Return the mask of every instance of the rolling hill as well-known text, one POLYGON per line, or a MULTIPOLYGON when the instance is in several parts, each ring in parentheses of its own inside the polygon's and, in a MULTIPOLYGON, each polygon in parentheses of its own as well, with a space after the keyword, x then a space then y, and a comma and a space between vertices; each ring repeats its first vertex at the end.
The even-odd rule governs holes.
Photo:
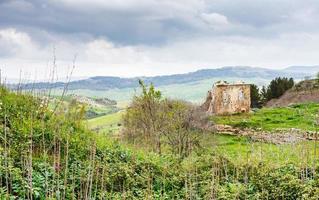
MULTIPOLYGON (((211 87, 213 83, 219 80, 224 80, 229 82, 241 80, 249 83, 253 83, 260 86, 267 84, 271 80, 276 77, 292 77, 299 81, 307 77, 312 76, 319 70, 319 66, 303 67, 291 67, 281 70, 277 70, 262 68, 237 66, 239 67, 225 67, 214 69, 204 69, 193 72, 182 74, 168 75, 162 76, 126 78, 107 76, 97 76, 81 80, 71 81, 68 86, 69 93, 93 97, 107 97, 115 100, 119 102, 124 101, 128 101, 136 91, 139 79, 144 80, 147 84, 152 83, 162 91, 165 96, 182 99, 194 102, 201 102, 205 97, 206 93, 211 87)), ((23 84, 20 86, 24 89, 46 89, 51 88, 55 90, 56 94, 62 93, 61 92, 67 83, 61 82, 52 83, 46 82, 37 82, 39 83, 27 84, 23 84)), ((16 88, 18 85, 11 85, 10 88, 16 88)))

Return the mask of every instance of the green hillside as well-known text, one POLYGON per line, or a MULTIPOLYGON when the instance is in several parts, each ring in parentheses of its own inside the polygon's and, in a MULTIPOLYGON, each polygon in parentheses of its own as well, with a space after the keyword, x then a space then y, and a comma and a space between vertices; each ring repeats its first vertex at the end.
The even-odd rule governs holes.
MULTIPOLYGON (((48 102, 43 98, 34 97, 27 94, 16 94, 0 87, 0 137, 1 146, 0 151, 0 199, 213 199, 318 199, 319 195, 319 170, 315 143, 279 146, 254 142, 244 137, 218 136, 208 133, 201 133, 201 148, 182 159, 168 152, 159 154, 133 146, 124 147, 125 143, 115 142, 108 134, 91 132, 87 129, 84 120, 85 110, 81 104, 62 105, 54 113, 48 106, 48 102)), ((89 121, 94 125, 113 124, 120 118, 117 116, 89 121)))
MULTIPOLYGON (((215 82, 220 80, 220 78, 211 78, 203 80, 178 84, 170 84, 157 87, 162 91, 163 95, 170 98, 174 98, 181 99, 197 103, 200 103, 204 101, 208 90, 210 90, 212 86, 215 82)), ((124 88, 118 89, 120 88, 108 89, 109 88, 97 90, 87 89, 81 89, 73 90, 71 89, 67 92, 70 94, 76 94, 85 96, 94 97, 100 98, 105 97, 113 99, 120 103, 123 102, 129 102, 132 96, 139 93, 139 88, 135 87, 136 88, 124 88)), ((268 84, 271 79, 253 78, 243 78, 240 80, 250 83, 254 83, 260 86, 268 84)), ((222 79, 229 82, 234 82, 238 81, 238 77, 227 77, 222 79)), ((62 93, 62 90, 56 89, 53 91, 58 95, 62 93)))
MULTIPOLYGON (((226 80, 236 76, 236 80, 240 80, 253 78, 262 80, 266 79, 270 80, 278 76, 287 77, 292 77, 295 79, 302 79, 307 76, 312 76, 318 70, 318 66, 314 66, 292 67, 280 70, 245 66, 230 66, 226 67, 209 69, 203 69, 188 73, 167 75, 146 77, 145 76, 128 78, 109 76, 97 76, 69 82, 67 87, 72 90, 98 90, 121 89, 138 87, 138 80, 141 79, 147 84, 153 83, 156 87, 179 84, 185 84, 193 82, 198 82, 209 79, 219 79, 226 80)), ((39 82, 39 83, 19 85, 24 89, 35 89, 58 88, 64 88, 67 84, 64 82, 57 82, 53 83, 45 82, 39 82)), ((15 88, 18 86, 13 84, 9 86, 15 88)))

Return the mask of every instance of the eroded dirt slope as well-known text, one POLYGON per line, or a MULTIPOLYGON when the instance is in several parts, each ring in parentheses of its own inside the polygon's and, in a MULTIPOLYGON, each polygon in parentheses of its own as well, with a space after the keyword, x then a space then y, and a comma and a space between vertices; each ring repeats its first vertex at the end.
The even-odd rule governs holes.
POLYGON ((269 101, 266 105, 266 107, 283 107, 288 106, 294 104, 305 103, 312 102, 319 103, 319 83, 315 80, 306 80, 297 84, 291 89, 289 90, 283 95, 280 98, 269 101))

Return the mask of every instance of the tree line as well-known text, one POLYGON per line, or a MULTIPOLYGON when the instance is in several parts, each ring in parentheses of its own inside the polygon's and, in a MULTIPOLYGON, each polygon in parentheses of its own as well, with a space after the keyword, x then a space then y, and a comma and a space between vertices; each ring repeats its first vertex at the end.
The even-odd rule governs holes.
POLYGON ((268 86, 263 86, 260 90, 257 85, 253 84, 251 86, 251 107, 255 108, 259 108, 261 107, 267 102, 272 99, 277 98, 278 98, 283 95, 286 91, 290 89, 295 85, 294 80, 293 78, 279 77, 278 77, 273 80, 272 80, 268 86))

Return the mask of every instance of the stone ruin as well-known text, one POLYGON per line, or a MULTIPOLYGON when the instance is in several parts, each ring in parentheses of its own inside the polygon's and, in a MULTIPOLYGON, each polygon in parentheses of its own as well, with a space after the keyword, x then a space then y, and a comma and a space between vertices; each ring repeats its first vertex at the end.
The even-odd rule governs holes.
POLYGON ((218 82, 214 84, 212 89, 208 92, 206 100, 202 107, 210 115, 223 115, 239 113, 248 112, 250 111, 251 102, 250 95, 250 84, 246 84, 242 82, 231 84, 224 82, 218 82))

